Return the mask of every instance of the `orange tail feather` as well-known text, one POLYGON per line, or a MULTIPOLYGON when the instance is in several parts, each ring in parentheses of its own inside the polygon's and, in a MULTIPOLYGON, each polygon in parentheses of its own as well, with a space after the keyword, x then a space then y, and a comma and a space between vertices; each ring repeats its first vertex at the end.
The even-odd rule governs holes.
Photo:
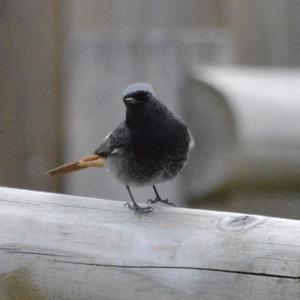
POLYGON ((95 154, 93 155, 87 156, 80 159, 81 160, 71 162, 57 167, 53 169, 46 172, 46 174, 50 175, 51 176, 63 175, 72 172, 85 169, 86 168, 94 166, 95 167, 105 167, 105 158, 95 154))

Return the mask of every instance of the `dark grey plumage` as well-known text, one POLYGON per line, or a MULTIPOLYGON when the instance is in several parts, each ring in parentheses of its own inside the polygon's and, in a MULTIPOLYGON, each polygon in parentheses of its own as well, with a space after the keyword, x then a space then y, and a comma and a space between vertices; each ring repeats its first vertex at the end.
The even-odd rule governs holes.
MULTIPOLYGON (((152 207, 142 208, 137 205, 132 196, 129 186, 135 186, 152 185, 169 180, 176 176, 184 166, 187 160, 190 147, 192 143, 191 135, 185 123, 177 116, 171 112, 161 103, 156 98, 151 85, 140 83, 129 86, 124 92, 123 100, 126 106, 126 118, 104 141, 94 153, 107 158, 108 168, 119 181, 126 185, 134 205, 127 205, 139 212, 147 213, 151 211, 152 207)), ((157 199, 150 202, 162 201, 169 204, 167 200, 162 200, 159 196, 155 187, 154 188, 157 199)))

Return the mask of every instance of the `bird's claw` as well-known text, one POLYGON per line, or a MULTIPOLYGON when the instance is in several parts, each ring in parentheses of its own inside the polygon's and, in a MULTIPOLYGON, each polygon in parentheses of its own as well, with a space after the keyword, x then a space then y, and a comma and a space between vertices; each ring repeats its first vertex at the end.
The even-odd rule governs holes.
POLYGON ((151 203, 151 204, 159 202, 163 203, 170 206, 175 206, 173 207, 177 206, 173 203, 168 201, 170 200, 166 199, 155 198, 153 201, 153 199, 149 199, 147 202, 147 203, 151 203))
POLYGON ((144 214, 146 215, 150 213, 153 213, 153 208, 149 206, 147 207, 143 207, 139 206, 136 204, 132 204, 128 202, 124 204, 124 207, 126 207, 130 209, 135 211, 135 215, 136 213, 140 214, 144 214))

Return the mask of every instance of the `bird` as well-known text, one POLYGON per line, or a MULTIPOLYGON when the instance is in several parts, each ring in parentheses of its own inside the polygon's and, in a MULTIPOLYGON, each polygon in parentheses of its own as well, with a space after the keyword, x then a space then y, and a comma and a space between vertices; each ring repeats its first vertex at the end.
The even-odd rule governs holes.
POLYGON ((91 154, 80 159, 55 168, 47 172, 50 176, 61 175, 91 167, 106 167, 118 181, 125 185, 132 203, 126 202, 125 206, 137 213, 144 214, 149 214, 153 212, 153 207, 149 206, 143 207, 138 204, 134 198, 130 187, 135 187, 152 185, 156 198, 146 201, 152 204, 159 202, 172 206, 176 205, 167 199, 161 198, 156 187, 157 184, 173 179, 183 168, 186 164, 189 157, 190 151, 194 144, 192 135, 187 125, 179 116, 172 112, 162 103, 158 99, 151 85, 147 83, 136 83, 129 86, 124 90, 122 99, 126 109, 126 118, 112 132, 108 134, 99 147, 91 154))

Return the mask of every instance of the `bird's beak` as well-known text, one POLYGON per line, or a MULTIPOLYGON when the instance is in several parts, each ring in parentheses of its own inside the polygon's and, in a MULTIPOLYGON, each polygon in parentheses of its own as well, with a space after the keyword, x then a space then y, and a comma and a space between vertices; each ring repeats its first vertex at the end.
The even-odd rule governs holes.
POLYGON ((130 97, 124 99, 125 104, 136 104, 140 102, 136 99, 131 97, 130 97))

